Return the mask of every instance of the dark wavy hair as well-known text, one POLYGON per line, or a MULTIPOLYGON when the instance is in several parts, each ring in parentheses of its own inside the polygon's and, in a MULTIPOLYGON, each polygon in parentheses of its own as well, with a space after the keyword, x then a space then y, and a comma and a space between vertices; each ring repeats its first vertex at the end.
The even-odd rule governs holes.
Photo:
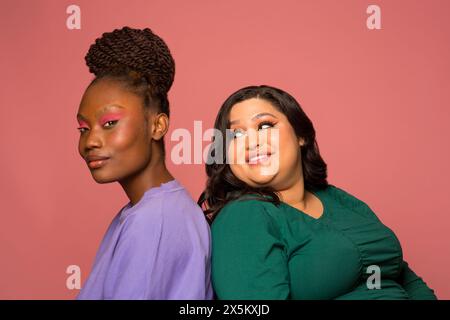
MULTIPOLYGON (((85 60, 90 72, 95 75, 89 86, 102 79, 110 79, 118 81, 127 88, 142 98, 143 106, 146 110, 153 109, 170 116, 168 93, 173 83, 175 72, 175 62, 165 42, 148 28, 142 29, 136 29, 126 26, 111 32, 106 32, 91 45, 86 55, 85 60)), ((164 142, 161 138, 162 149, 164 153, 164 142)))
MULTIPOLYGON (((289 94, 280 89, 265 85, 245 87, 235 92, 223 103, 215 120, 214 128, 221 132, 222 137, 226 137, 229 126, 229 114, 234 105, 247 99, 256 98, 264 99, 285 115, 299 138, 303 138, 305 143, 301 148, 302 165, 305 189, 312 190, 324 189, 328 186, 327 177, 327 166, 320 154, 313 125, 296 100, 289 94)), ((209 160, 206 166, 207 181, 205 191, 199 196, 198 204, 203 208, 206 216, 211 223, 223 207, 229 202, 240 198, 245 195, 251 195, 258 199, 279 205, 280 200, 275 190, 269 187, 253 188, 237 178, 232 172, 226 160, 227 152, 227 145, 218 141, 214 138, 210 148, 209 155, 214 157, 216 148, 222 148, 223 161, 219 163, 209 160)))

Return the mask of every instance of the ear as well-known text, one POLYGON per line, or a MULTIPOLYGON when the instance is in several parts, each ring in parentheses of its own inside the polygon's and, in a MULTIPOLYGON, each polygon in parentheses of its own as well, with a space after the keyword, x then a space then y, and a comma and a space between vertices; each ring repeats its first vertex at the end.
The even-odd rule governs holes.
POLYGON ((160 113, 158 114, 157 114, 150 118, 154 118, 148 121, 152 121, 150 136, 152 139, 158 141, 162 139, 167 132, 168 130, 169 124, 169 120, 168 116, 164 113, 160 113))
POLYGON ((303 138, 299 138, 299 146, 301 147, 305 145, 305 142, 303 138))

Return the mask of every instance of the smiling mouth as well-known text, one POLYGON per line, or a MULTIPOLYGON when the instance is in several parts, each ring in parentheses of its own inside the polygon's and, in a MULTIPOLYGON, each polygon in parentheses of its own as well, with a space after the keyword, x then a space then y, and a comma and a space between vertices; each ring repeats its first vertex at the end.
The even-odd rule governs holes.
POLYGON ((272 154, 268 153, 270 154, 265 154, 257 155, 250 157, 248 161, 248 164, 253 165, 259 164, 261 163, 265 163, 269 161, 272 154))
POLYGON ((106 159, 93 160, 88 162, 88 164, 89 168, 93 169, 97 169, 103 167, 109 159, 110 158, 106 158, 106 159))

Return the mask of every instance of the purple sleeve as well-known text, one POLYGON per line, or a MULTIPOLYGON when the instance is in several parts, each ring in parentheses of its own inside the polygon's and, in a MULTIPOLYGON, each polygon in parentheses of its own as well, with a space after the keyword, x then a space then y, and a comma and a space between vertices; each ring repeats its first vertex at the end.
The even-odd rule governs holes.
POLYGON ((111 281, 105 284, 106 299, 210 299, 209 276, 209 239, 205 239, 205 230, 201 230, 201 226, 190 220, 189 214, 182 220, 177 214, 173 215, 169 212, 162 213, 162 202, 152 208, 151 212, 138 212, 127 218, 118 242, 110 268, 111 281))

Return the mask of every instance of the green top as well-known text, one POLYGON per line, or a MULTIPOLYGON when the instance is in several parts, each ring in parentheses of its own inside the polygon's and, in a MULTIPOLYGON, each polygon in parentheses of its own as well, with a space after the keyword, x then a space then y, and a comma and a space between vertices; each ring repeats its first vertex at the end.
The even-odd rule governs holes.
POLYGON ((436 299, 434 292, 426 283, 411 270, 403 259, 401 245, 394 233, 380 221, 373 211, 363 202, 339 188, 330 185, 325 189, 313 192, 321 201, 325 210, 318 220, 283 202, 278 207, 269 202, 245 197, 227 204, 220 212, 212 225, 212 281, 218 299, 436 299), (377 274, 379 279, 380 289, 376 288, 377 274))

